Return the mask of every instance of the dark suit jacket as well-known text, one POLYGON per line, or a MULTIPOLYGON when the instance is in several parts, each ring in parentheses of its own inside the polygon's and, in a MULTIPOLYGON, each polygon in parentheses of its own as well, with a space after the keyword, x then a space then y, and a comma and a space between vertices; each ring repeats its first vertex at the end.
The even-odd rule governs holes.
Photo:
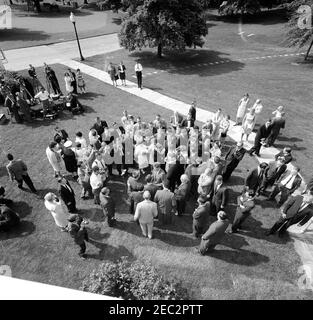
POLYGON ((270 162, 268 167, 266 171, 266 179, 269 180, 273 181, 277 181, 286 170, 287 168, 288 167, 284 164, 276 171, 277 168, 276 163, 277 162, 274 161, 270 162))
POLYGON ((114 217, 115 215, 115 203, 112 197, 104 196, 101 192, 100 194, 100 203, 104 213, 109 217, 114 217))
POLYGON ((229 224, 229 220, 218 220, 214 222, 213 222, 205 233, 202 237, 201 245, 199 246, 203 246, 205 244, 202 242, 208 242, 209 240, 209 246, 218 244, 223 237, 226 230, 229 224))
POLYGON ((299 211, 300 208, 303 200, 303 196, 301 195, 299 195, 294 197, 292 196, 290 197, 287 202, 283 209, 283 213, 287 215, 286 216, 287 219, 294 218, 296 215, 300 217, 304 217, 309 215, 312 216, 313 212, 313 205, 311 204, 309 205, 304 209, 300 212, 299 211))
POLYGON ((144 186, 144 191, 149 191, 151 195, 151 199, 149 200, 154 201, 154 197, 157 191, 160 190, 160 187, 152 183, 148 184, 144 186))
POLYGON ((169 180, 173 180, 177 181, 179 180, 181 175, 184 174, 185 169, 185 165, 177 161, 176 164, 170 165, 168 170, 166 178, 169 180))
POLYGON ((228 197, 228 189, 226 188, 222 185, 217 191, 214 195, 214 188, 213 186, 212 195, 212 202, 218 210, 221 206, 225 207, 227 205, 228 197))
POLYGON ((255 137, 255 141, 258 142, 262 140, 260 139, 267 138, 270 134, 272 129, 272 125, 268 125, 270 126, 267 128, 266 128, 265 124, 261 126, 258 130, 255 137))
POLYGON ((285 127, 285 119, 283 118, 279 119, 275 119, 272 124, 271 131, 272 134, 277 135, 280 131, 280 129, 284 129, 285 127))
POLYGON ((1 205, 3 206, 0 206, 0 231, 3 230, 5 231, 6 230, 16 225, 20 222, 20 218, 17 213, 16 213, 5 205, 1 205))
POLYGON ((260 185, 263 179, 264 171, 263 169, 261 177, 259 177, 258 168, 255 169, 251 171, 250 172, 247 178, 246 177, 245 186, 252 190, 257 190, 257 189, 260 185))
POLYGON ((205 227, 206 224, 209 216, 210 210, 209 204, 207 202, 204 206, 200 206, 194 211, 193 216, 193 223, 201 227, 205 227))
POLYGON ((60 185, 59 192, 61 198, 64 202, 66 204, 70 203, 75 202, 75 195, 73 190, 68 181, 67 180, 66 184, 69 188, 69 189, 62 185, 60 185))
POLYGON ((276 161, 279 157, 283 157, 284 159, 284 163, 286 164, 290 163, 293 159, 292 155, 290 154, 289 154, 285 156, 283 153, 283 151, 279 152, 279 153, 275 155, 275 159, 276 161))
POLYGON ((190 181, 189 183, 181 184, 175 192, 175 194, 176 200, 180 201, 184 201, 188 200, 189 194, 191 187, 190 181))
MULTIPOLYGON (((186 119, 184 119, 181 124, 183 127, 188 127, 188 120, 186 119)), ((194 127, 195 123, 195 122, 192 118, 190 121, 190 127, 194 127)))

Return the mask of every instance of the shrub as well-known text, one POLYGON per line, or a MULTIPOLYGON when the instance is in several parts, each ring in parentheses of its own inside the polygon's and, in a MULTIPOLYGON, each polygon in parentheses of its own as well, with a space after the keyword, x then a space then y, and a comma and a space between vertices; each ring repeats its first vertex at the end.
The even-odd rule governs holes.
POLYGON ((118 297, 125 299, 138 300, 171 300, 188 299, 187 290, 182 287, 180 283, 172 279, 165 279, 151 264, 140 261, 130 262, 127 257, 123 257, 115 263, 111 262, 107 262, 100 265, 98 269, 93 271, 83 282, 81 290, 93 293, 118 297))

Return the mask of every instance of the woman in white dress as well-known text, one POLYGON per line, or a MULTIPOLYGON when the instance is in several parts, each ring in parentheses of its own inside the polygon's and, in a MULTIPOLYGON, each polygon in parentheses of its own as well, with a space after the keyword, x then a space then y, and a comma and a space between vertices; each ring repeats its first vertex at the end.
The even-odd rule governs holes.
POLYGON ((47 193, 44 198, 45 202, 44 202, 46 209, 50 212, 54 219, 56 225, 61 228, 61 231, 67 231, 66 228, 68 224, 68 219, 70 214, 66 211, 63 210, 62 205, 60 200, 56 195, 52 193, 47 193))
POLYGON ((219 141, 220 139, 220 124, 223 118, 223 115, 221 109, 218 109, 216 113, 214 115, 212 120, 213 128, 212 134, 211 137, 211 141, 219 141))
POLYGON ((261 104, 261 100, 259 99, 258 98, 252 108, 253 109, 255 110, 255 122, 256 122, 263 109, 263 105, 261 104))
POLYGON ((65 73, 64 76, 65 86, 67 93, 72 93, 74 89, 72 85, 73 80, 69 74, 70 73, 65 73))
POLYGON ((248 141, 248 138, 249 136, 252 132, 254 128, 256 119, 255 113, 255 109, 251 108, 247 114, 245 116, 243 120, 242 129, 242 134, 241 139, 242 141, 245 134, 246 136, 246 141, 248 141))
POLYGON ((236 126, 241 124, 247 109, 247 107, 249 100, 249 94, 245 94, 239 102, 238 108, 237 111, 235 127, 236 126))
POLYGON ((55 173, 55 177, 59 176, 61 175, 62 167, 62 162, 63 162, 62 158, 60 154, 57 150, 57 143, 55 142, 51 142, 47 148, 46 150, 46 154, 49 162, 53 168, 55 173))
POLYGON ((139 170, 144 174, 145 172, 144 168, 145 170, 148 166, 149 168, 149 158, 148 160, 149 152, 148 148, 145 144, 142 139, 140 142, 139 140, 136 146, 135 147, 134 154, 137 164, 138 162, 139 170))

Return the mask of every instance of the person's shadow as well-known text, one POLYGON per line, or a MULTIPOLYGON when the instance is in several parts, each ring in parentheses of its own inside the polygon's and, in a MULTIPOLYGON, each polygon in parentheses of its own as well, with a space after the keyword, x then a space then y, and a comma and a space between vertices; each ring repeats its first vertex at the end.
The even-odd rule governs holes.
POLYGON ((21 219, 25 218, 27 215, 31 214, 32 210, 32 207, 27 203, 23 201, 14 201, 12 205, 10 206, 12 209, 12 210, 16 211, 19 215, 21 219))
POLYGON ((11 229, 10 231, 5 231, 7 232, 0 231, 0 241, 2 240, 6 240, 16 238, 26 237, 34 232, 36 228, 34 224, 30 221, 25 220, 21 220, 19 224, 11 229))

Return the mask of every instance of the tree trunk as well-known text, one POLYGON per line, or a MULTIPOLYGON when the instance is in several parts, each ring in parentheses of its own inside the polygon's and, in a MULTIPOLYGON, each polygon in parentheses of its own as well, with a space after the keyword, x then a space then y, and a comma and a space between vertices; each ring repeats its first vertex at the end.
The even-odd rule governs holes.
POLYGON ((39 0, 34 0, 34 7, 36 8, 37 12, 41 12, 41 8, 39 0))
POLYGON ((157 54, 159 58, 162 58, 162 51, 163 47, 162 49, 162 44, 158 44, 157 54))
POLYGON ((305 58, 305 62, 307 60, 313 45, 313 37, 312 40, 307 52, 305 58))

